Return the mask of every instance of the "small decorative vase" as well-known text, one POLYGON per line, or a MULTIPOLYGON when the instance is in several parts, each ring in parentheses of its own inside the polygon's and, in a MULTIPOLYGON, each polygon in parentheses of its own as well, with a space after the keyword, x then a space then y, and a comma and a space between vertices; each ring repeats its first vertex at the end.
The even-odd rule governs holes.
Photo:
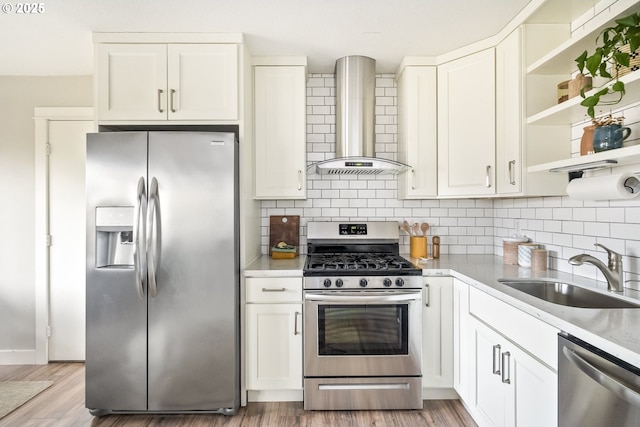
POLYGON ((599 152, 618 148, 622 147, 623 141, 629 137, 631 133, 631 129, 628 127, 624 127, 619 124, 612 124, 610 125, 595 127, 593 138, 593 147, 595 152, 599 152))
POLYGON ((583 127, 584 131, 581 140, 580 151, 580 155, 594 154, 593 140, 594 142, 594 134, 595 126, 593 125, 583 127))

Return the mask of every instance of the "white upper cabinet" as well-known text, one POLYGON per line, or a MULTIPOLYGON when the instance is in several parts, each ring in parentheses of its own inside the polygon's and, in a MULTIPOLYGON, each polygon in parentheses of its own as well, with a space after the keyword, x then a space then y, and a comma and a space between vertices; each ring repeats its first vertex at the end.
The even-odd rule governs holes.
POLYGON ((97 49, 97 73, 96 77, 97 91, 97 112, 99 120, 163 120, 167 119, 166 104, 167 80, 167 52, 166 45, 154 44, 147 45, 129 44, 98 44, 97 49))
POLYGON ((398 176, 398 194, 400 199, 419 199, 437 196, 437 105, 436 66, 406 66, 401 72, 398 79, 398 160, 411 166, 410 170, 398 176))
POLYGON ((438 196, 478 196, 495 194, 495 50, 490 48, 438 66, 438 196))
POLYGON ((237 46, 232 44, 177 44, 168 46, 168 98, 169 102, 168 111, 169 118, 179 120, 236 120, 238 116, 238 57, 237 46))
POLYGON ((260 65, 254 67, 255 179, 255 199, 306 199, 306 67, 301 65, 283 66, 260 65))
POLYGON ((496 47, 496 185, 497 193, 502 195, 517 194, 521 192, 522 186, 522 155, 523 139, 522 134, 524 113, 523 108, 523 81, 521 37, 521 31, 519 27, 496 47))
POLYGON ((533 83, 528 89, 525 84, 524 59, 524 37, 532 38, 529 45, 540 39, 539 34, 530 34, 519 27, 506 37, 496 48, 496 195, 501 196, 538 196, 561 195, 565 193, 567 178, 562 174, 533 175, 528 173, 528 165, 547 159, 568 154, 564 145, 558 143, 565 131, 552 127, 535 127, 526 125, 525 112, 525 97, 537 98, 538 87, 533 83))
POLYGON ((238 119, 238 48, 236 44, 204 44, 128 43, 99 43, 96 48, 97 62, 96 87, 98 121, 156 121, 179 120, 204 121, 233 121, 238 119))

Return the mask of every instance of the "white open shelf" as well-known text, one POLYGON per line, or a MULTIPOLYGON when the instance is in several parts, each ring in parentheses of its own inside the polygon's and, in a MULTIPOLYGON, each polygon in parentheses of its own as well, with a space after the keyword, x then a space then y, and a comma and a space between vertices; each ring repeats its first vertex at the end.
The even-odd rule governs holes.
POLYGON ((636 0, 619 0, 611 6, 609 10, 603 11, 596 16, 590 21, 588 26, 575 31, 572 37, 530 65, 527 69, 527 74, 545 74, 550 75, 565 74, 569 75, 577 70, 575 60, 583 51, 587 50, 592 53, 595 47, 595 42, 597 37, 603 29, 612 25, 613 20, 626 16, 635 11, 640 10, 640 6, 636 4, 636 0))
MULTIPOLYGON (((590 119, 587 115, 587 108, 581 105, 582 97, 577 96, 562 103, 553 106, 527 118, 527 125, 568 125, 590 119)), ((623 108, 628 105, 635 103, 640 99, 640 72, 633 72, 620 78, 625 85, 626 94, 621 101, 613 106, 617 109, 623 108)), ((601 89, 600 87, 586 93, 587 96, 601 89)), ((612 96, 617 98, 617 94, 612 96)))

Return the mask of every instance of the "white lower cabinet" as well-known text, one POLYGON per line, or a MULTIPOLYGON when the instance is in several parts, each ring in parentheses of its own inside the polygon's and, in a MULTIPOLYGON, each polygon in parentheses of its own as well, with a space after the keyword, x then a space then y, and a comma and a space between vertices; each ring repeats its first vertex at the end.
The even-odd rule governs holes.
MULTIPOLYGON (((452 389, 453 383, 453 277, 441 277, 425 276, 423 280, 423 354, 422 358, 423 382, 423 398, 431 397, 430 393, 435 392, 439 389, 452 389)), ((432 397, 439 398, 444 397, 435 393, 432 397)))
POLYGON ((472 415, 480 427, 499 427, 506 426, 529 427, 553 427, 557 425, 557 355, 553 353, 557 345, 557 330, 549 325, 513 307, 474 288, 470 289, 468 325, 470 365, 470 391, 465 402, 472 415))
POLYGON ((516 346, 503 336, 473 317, 470 320, 472 351, 475 356, 475 362, 472 368, 475 374, 475 384, 472 409, 480 426, 512 426, 551 427, 557 425, 557 376, 555 372, 516 346))
POLYGON ((246 375, 245 379, 247 390, 301 390, 303 385, 302 378, 302 279, 297 277, 277 278, 246 278, 246 303, 245 310, 246 326, 245 333, 246 375))
POLYGON ((454 278, 453 283, 453 387, 464 403, 470 400, 471 385, 470 372, 470 366, 471 360, 469 352, 470 345, 469 324, 469 285, 459 280, 454 278))

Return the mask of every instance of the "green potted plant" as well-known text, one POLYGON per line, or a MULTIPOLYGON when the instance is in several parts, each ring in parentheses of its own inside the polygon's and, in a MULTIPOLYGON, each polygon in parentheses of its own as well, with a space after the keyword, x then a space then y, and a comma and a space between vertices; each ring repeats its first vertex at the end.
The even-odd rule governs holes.
POLYGON ((587 107, 587 113, 591 118, 595 118, 595 108, 598 104, 607 105, 617 104, 625 94, 625 87, 623 82, 619 80, 621 67, 630 67, 631 53, 635 52, 640 46, 640 13, 634 13, 626 17, 615 21, 615 26, 605 28, 596 39, 596 44, 601 43, 590 56, 586 50, 575 60, 581 73, 588 72, 594 79, 599 76, 609 79, 601 88, 587 97, 582 90, 580 95, 584 98, 580 105, 587 107), (609 100, 600 100, 606 94, 618 94, 617 99, 609 100))

